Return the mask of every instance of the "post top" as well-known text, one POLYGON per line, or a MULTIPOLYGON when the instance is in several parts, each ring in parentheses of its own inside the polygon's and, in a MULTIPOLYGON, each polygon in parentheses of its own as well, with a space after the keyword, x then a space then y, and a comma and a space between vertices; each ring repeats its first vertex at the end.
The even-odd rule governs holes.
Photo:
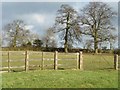
POLYGON ((59 51, 54 51, 57 53, 59 51))
POLYGON ((82 51, 78 52, 81 54, 82 54, 82 51))

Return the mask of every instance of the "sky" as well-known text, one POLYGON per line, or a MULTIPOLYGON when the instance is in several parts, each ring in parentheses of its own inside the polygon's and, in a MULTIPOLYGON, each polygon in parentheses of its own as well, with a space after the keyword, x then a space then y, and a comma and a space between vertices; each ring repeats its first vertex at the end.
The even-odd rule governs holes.
POLYGON ((120 50, 120 1, 118 4, 118 17, 119 15, 118 20, 118 47, 120 50))
MULTIPOLYGON (((2 27, 7 24, 13 21, 13 20, 20 19, 25 20, 23 21, 27 24, 27 28, 33 33, 36 33, 40 35, 41 39, 43 37, 45 33, 48 28, 54 25, 56 15, 57 11, 63 3, 64 4, 68 4, 72 6, 74 8, 79 11, 81 9, 87 4, 89 3, 87 2, 2 2, 2 27)), ((118 8, 118 3, 116 2, 107 2, 113 9, 113 10, 117 12, 118 8)), ((114 24, 117 28, 118 26, 118 24, 117 19, 116 17, 113 21, 114 24)), ((115 45, 117 48, 117 41, 115 45)))
POLYGON ((32 30, 32 32, 39 33, 40 36, 43 36, 45 32, 46 29, 52 26, 53 26, 55 19, 57 11, 63 3, 64 4, 68 4, 74 7, 75 8, 81 7, 87 3, 65 3, 49 2, 44 2, 46 3, 38 2, 40 3, 36 2, 15 2, 17 3, 13 2, 7 2, 6 4, 6 2, 2 4, 2 17, 3 21, 2 19, 3 26, 8 23, 12 21, 13 20, 18 19, 22 19, 28 24, 28 28, 32 30))

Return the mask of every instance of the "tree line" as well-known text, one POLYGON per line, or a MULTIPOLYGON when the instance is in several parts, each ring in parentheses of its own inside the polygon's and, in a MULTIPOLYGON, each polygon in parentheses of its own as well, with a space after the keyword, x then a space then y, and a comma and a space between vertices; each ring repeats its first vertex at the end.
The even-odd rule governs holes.
POLYGON ((31 45, 35 47, 47 47, 45 48, 53 47, 57 47, 55 36, 58 35, 60 39, 58 40, 63 41, 62 43, 64 46, 64 50, 67 54, 69 48, 73 46, 73 44, 80 43, 82 43, 83 42, 86 47, 89 48, 93 45, 94 47, 94 52, 97 53, 98 53, 98 45, 100 46, 102 43, 109 42, 110 46, 111 49, 112 47, 112 45, 115 41, 117 37, 118 36, 113 33, 114 31, 115 33, 116 29, 112 23, 112 19, 117 15, 117 13, 113 11, 111 7, 105 3, 101 2, 90 2, 89 4, 84 7, 79 11, 77 11, 71 6, 67 4, 64 4, 58 9, 57 14, 55 20, 55 24, 49 28, 48 29, 46 33, 42 39, 39 39, 39 36, 36 35, 31 32, 26 27, 26 25, 23 20, 15 20, 12 22, 6 25, 5 26, 3 30, 4 34, 3 39, 4 41, 9 42, 9 46, 13 47, 22 46, 31 46, 31 45), (82 38, 87 36, 91 37, 86 41, 82 40, 84 39, 82 38))

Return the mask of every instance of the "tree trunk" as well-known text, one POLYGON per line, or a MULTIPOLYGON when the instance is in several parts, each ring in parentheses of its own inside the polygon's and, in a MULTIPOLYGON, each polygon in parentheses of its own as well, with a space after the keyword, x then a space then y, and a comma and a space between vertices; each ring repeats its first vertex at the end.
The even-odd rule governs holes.
POLYGON ((46 49, 48 49, 48 44, 46 44, 46 49))
POLYGON ((64 49, 65 53, 68 53, 68 47, 66 43, 64 46, 64 49))
POLYGON ((46 43, 45 47, 46 45, 46 49, 48 49, 48 44, 49 42, 47 38, 45 43, 46 43))
POLYGON ((13 42, 13 47, 16 47, 16 37, 15 35, 13 42))
POLYGON ((94 37, 94 48, 96 55, 98 52, 98 42, 96 37, 94 37))
POLYGON ((68 51, 68 35, 69 25, 68 21, 69 23, 69 11, 67 17, 66 27, 65 38, 64 49, 66 54, 68 51))
POLYGON ((13 43, 13 47, 16 47, 17 46, 16 43, 18 35, 19 27, 19 25, 16 26, 16 31, 14 37, 13 43))
POLYGON ((98 32, 96 28, 96 21, 95 24, 93 27, 94 33, 95 31, 94 38, 94 50, 95 54, 98 54, 98 38, 97 40, 98 36, 97 34, 98 32))
POLYGON ((64 50, 66 54, 68 51, 68 30, 66 29, 65 41, 64 46, 64 50))
POLYGON ((112 42, 110 42, 110 50, 112 50, 112 42))

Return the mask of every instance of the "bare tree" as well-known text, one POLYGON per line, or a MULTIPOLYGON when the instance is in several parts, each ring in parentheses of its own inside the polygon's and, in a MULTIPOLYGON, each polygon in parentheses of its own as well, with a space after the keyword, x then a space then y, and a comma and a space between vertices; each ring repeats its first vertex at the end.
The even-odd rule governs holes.
POLYGON ((62 4, 60 8, 57 12, 56 21, 55 25, 56 31, 54 32, 59 33, 59 36, 62 37, 60 38, 64 40, 64 46, 65 52, 68 52, 68 44, 69 42, 72 43, 76 41, 77 40, 81 41, 80 40, 80 28, 78 20, 78 13, 70 6, 66 4, 63 5, 62 4))
POLYGON ((42 47, 43 42, 41 42, 43 41, 39 39, 35 39, 33 43, 33 46, 36 47, 42 47))
POLYGON ((55 38, 55 35, 53 31, 54 31, 54 30, 53 26, 52 28, 48 28, 48 30, 47 30, 45 35, 42 40, 43 42, 43 44, 46 48, 51 47, 55 48, 57 46, 55 38))
POLYGON ((5 31, 3 31, 5 36, 2 37, 6 38, 3 40, 7 40, 5 41, 9 42, 10 46, 15 47, 20 45, 24 43, 28 40, 28 36, 30 35, 29 29, 28 31, 25 27, 26 26, 22 20, 14 20, 14 21, 6 25, 5 26, 3 30, 5 31))
POLYGON ((93 40, 85 40, 87 41, 83 41, 85 42, 84 45, 84 49, 92 50, 93 40))
MULTIPOLYGON (((115 31, 115 29, 111 22, 112 18, 116 15, 116 12, 114 12, 113 13, 112 8, 110 8, 107 4, 100 2, 90 2, 88 5, 81 10, 80 18, 80 22, 82 27, 81 26, 82 30, 82 33, 86 35, 90 35, 93 38, 94 42, 94 47, 95 53, 98 53, 98 43, 101 42, 107 41, 111 38, 110 34, 110 31, 111 33, 114 29, 115 31)), ((112 33, 111 35, 114 36, 112 33)))
POLYGON ((111 34, 110 34, 108 39, 110 46, 111 51, 113 49, 113 45, 115 42, 117 38, 117 35, 114 35, 114 36, 111 34))

